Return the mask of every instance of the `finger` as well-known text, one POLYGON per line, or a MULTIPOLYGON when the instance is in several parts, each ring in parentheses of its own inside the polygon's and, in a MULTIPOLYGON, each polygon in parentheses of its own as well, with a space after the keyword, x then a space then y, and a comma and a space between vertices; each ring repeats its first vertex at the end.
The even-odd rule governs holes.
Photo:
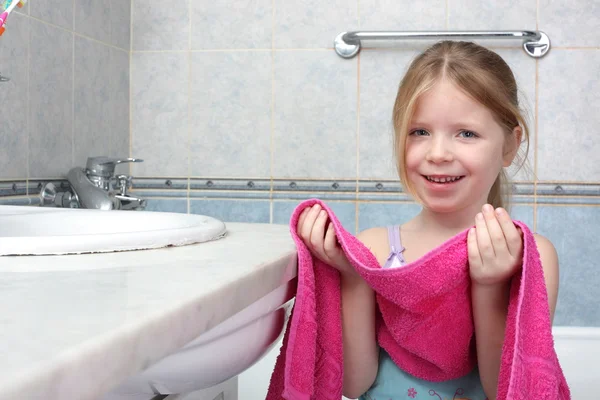
POLYGON ((319 204, 315 204, 315 205, 311 207, 305 218, 304 224, 301 228, 301 233, 300 235, 307 245, 310 241, 312 229, 319 212, 321 208, 319 204))
POLYGON ((335 231, 333 227, 333 223, 329 221, 328 226, 325 234, 324 245, 324 252, 327 257, 331 258, 338 247, 337 242, 335 231))
POLYGON ((324 242, 325 230, 326 222, 328 217, 325 210, 320 210, 318 214, 317 218, 313 226, 310 238, 310 242, 313 249, 318 255, 325 256, 324 247, 324 242))
POLYGON ((306 217, 306 216, 310 210, 310 207, 306 207, 302 212, 299 217, 297 227, 297 232, 300 237, 302 227, 304 224, 306 217))
POLYGON ((481 256, 478 249, 476 234, 476 228, 471 228, 468 233, 467 238, 468 258, 470 266, 482 266, 482 261, 481 256))
POLYGON ((495 255, 491 240, 484 217, 482 213, 478 213, 475 219, 476 232, 476 236, 478 247, 479 253, 481 254, 482 262, 484 262, 487 260, 493 259, 495 255))
POLYGON ((501 208, 495 210, 500 225, 501 225, 505 238, 507 245, 507 249, 510 254, 514 257, 518 257, 522 246, 522 230, 515 225, 507 211, 501 208))
POLYGON ((492 206, 486 203, 483 208, 483 212, 485 221, 491 241, 495 256, 500 257, 508 256, 509 254, 505 236, 502 227, 499 222, 492 206))

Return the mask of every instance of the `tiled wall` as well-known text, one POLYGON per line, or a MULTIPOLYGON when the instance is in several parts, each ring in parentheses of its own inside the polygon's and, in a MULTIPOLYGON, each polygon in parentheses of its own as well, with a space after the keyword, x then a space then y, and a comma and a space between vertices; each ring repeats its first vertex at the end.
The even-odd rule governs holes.
MULTIPOLYGON (((9 17, 6 31, 0 39, 0 73, 12 80, 0 84, 0 194, 38 194, 37 184, 27 184, 39 179, 64 177, 72 166, 84 166, 88 156, 108 153, 120 156, 129 155, 129 109, 130 19, 131 5, 129 0, 69 0, 62 1, 30 0, 25 7, 9 17)), ((28 198, 17 198, 15 202, 27 202, 28 198)))
MULTIPOLYGON (((552 51, 539 61, 522 52, 519 41, 480 41, 502 55, 513 68, 521 88, 521 100, 529 112, 532 132, 529 162, 532 173, 518 172, 513 217, 524 221, 554 242, 561 260, 561 290, 555 322, 559 325, 600 326, 600 296, 596 295, 600 274, 595 261, 600 251, 600 177, 598 136, 600 97, 600 36, 591 29, 600 16, 594 0, 511 0, 496 6, 473 0, 435 0, 424 2, 373 0, 284 1, 258 0, 228 2, 185 0, 170 8, 158 0, 131 0, 131 156, 143 158, 146 162, 132 167, 137 194, 149 198, 149 209, 208 214, 229 221, 286 223, 294 206, 305 197, 324 197, 351 232, 378 225, 403 222, 420 210, 402 193, 395 177, 391 147, 391 110, 397 85, 411 57, 431 43, 413 41, 381 44, 368 43, 358 57, 348 60, 339 58, 332 49, 333 38, 342 31, 358 29, 371 30, 545 30, 552 42, 552 51)), ((10 191, 10 182, 0 189, 10 191)))
POLYGON ((352 231, 376 225, 402 222, 417 213, 419 208, 399 192, 391 156, 391 110, 397 85, 411 57, 430 43, 416 42, 369 45, 355 59, 340 59, 331 48, 334 37, 341 31, 358 29, 371 30, 543 30, 551 37, 552 51, 537 62, 522 51, 520 42, 480 41, 500 53, 513 68, 521 88, 521 100, 530 115, 532 134, 529 158, 530 173, 519 172, 514 179, 520 182, 512 216, 525 221, 554 242, 561 258, 561 292, 555 323, 562 325, 600 325, 600 298, 594 289, 600 285, 600 272, 595 261, 600 251, 597 239, 600 234, 600 166, 598 162, 600 114, 594 111, 600 107, 600 35, 589 30, 600 16, 594 1, 512 0, 500 7, 474 0, 434 0, 425 2, 374 0, 284 1, 260 0, 229 2, 227 8, 218 2, 182 1, 180 6, 165 10, 160 0, 133 0, 132 23, 132 155, 147 160, 133 169, 136 181, 139 192, 150 197, 150 209, 210 214, 231 221, 287 223, 291 211, 300 199, 316 196, 327 199, 352 231))

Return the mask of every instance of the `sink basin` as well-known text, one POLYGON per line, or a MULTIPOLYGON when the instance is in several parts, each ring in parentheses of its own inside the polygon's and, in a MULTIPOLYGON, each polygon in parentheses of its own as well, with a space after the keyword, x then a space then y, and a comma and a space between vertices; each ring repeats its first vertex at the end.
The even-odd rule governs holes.
MULTIPOLYGON (((112 265, 127 265, 129 269, 145 265, 149 258, 162 258, 168 252, 171 264, 182 263, 181 268, 197 268, 194 280, 200 293, 203 285, 209 286, 216 263, 226 265, 233 249, 227 242, 251 234, 259 253, 263 238, 256 231, 269 235, 272 229, 246 228, 246 232, 232 223, 230 236, 221 241, 198 247, 192 246, 179 249, 133 252, 137 250, 196 243, 222 238, 226 232, 224 223, 208 216, 139 211, 112 211, 6 206, 0 206, 0 255, 53 255, 42 259, 53 260, 53 265, 71 265, 78 269, 85 257, 96 260, 93 264, 112 265), (61 257, 55 255, 89 253, 103 252, 108 254, 61 257), (202 271, 202 262, 210 264, 205 275, 202 271), (123 250, 132 250, 125 254, 111 254, 123 250), (114 262, 114 258, 121 258, 120 263, 114 262), (136 263, 129 262, 129 258, 136 259, 136 263)), ((228 382, 258 361, 276 344, 283 333, 290 314, 297 283, 290 275, 263 292, 258 300, 245 302, 245 292, 232 292, 228 296, 243 304, 228 318, 197 335, 194 339, 158 361, 144 367, 132 376, 122 376, 122 380, 100 399, 105 400, 148 400, 160 395, 194 393, 212 389, 228 382)), ((20 270, 20 264, 27 264, 26 270, 36 269, 28 264, 37 264, 46 272, 47 263, 34 261, 27 257, 14 257, 10 260, 11 270, 20 270)), ((208 324, 224 305, 207 301, 197 312, 206 314, 208 324)), ((272 262, 288 272, 294 269, 296 258, 289 254, 272 262)), ((253 285, 261 285, 263 279, 249 278, 251 271, 247 270, 239 275, 253 285)), ((215 279, 225 281, 229 274, 217 274, 215 279)), ((288 231, 286 226, 276 237, 285 237, 288 231)), ((181 326, 173 326, 174 334, 185 328, 181 326)), ((227 284, 218 290, 226 292, 231 284, 227 284)), ((127 284, 133 294, 134 282, 127 284)), ((239 267, 244 271, 243 261, 239 267)))
POLYGON ((147 400, 154 399, 156 395, 196 393, 202 399, 230 399, 212 395, 205 398, 201 393, 240 374, 260 360, 276 345, 283 334, 290 316, 296 289, 296 280, 286 283, 215 327, 201 335, 178 351, 168 356, 136 375, 128 378, 116 388, 103 396, 100 400, 147 400))
POLYGON ((201 215, 140 211, 121 211, 117 210, 107 211, 83 209, 51 208, 12 206, 0 206, 0 256, 15 255, 48 255, 94 253, 137 250, 186 245, 219 239, 226 234, 226 228, 224 223, 214 218, 201 215))

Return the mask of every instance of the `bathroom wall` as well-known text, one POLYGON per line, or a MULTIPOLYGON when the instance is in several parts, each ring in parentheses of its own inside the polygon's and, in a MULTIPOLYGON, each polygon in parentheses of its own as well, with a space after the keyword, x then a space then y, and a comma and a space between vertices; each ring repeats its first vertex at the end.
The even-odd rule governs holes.
POLYGON ((130 25, 131 3, 127 0, 78 0, 70 1, 30 0, 24 7, 9 17, 6 31, 0 39, 0 73, 12 79, 0 85, 0 204, 35 204, 42 181, 64 178, 71 167, 84 166, 88 156, 108 154, 122 156, 129 155, 129 105, 130 25))
POLYGON ((302 198, 317 197, 326 199, 350 230, 356 231, 380 224, 401 223, 420 210, 399 189, 391 156, 391 110, 397 85, 410 59, 430 42, 368 43, 358 57, 348 60, 338 57, 331 47, 336 34, 348 30, 542 30, 550 36, 553 50, 539 61, 524 54, 519 41, 479 41, 500 53, 513 68, 522 92, 521 101, 529 114, 532 133, 528 172, 518 172, 513 217, 522 220, 553 241, 561 259, 561 288, 555 324, 562 325, 600 326, 600 298, 594 290, 600 283, 596 260, 600 247, 596 239, 600 234, 600 165, 597 161, 600 143, 596 138, 600 124, 600 84, 598 78, 600 36, 588 29, 600 18, 600 10, 590 1, 512 0, 497 6, 470 0, 433 0, 425 2, 372 0, 288 1, 257 0, 228 3, 182 0, 179 7, 164 8, 160 0, 132 0, 132 156, 144 158, 145 163, 133 167, 138 193, 150 197, 149 209, 209 214, 231 221, 286 223, 293 208, 302 198))
POLYGON ((87 155, 136 156, 146 161, 131 168, 137 193, 149 199, 149 209, 208 214, 230 221, 286 223, 292 210, 300 200, 316 196, 327 200, 349 230, 357 232, 373 225, 401 223, 420 210, 402 191, 395 176, 391 153, 391 108, 398 82, 411 58, 431 42, 368 43, 358 57, 348 60, 339 58, 332 49, 333 37, 345 30, 442 30, 539 29, 549 34, 553 49, 543 59, 533 60, 522 51, 519 41, 480 41, 500 53, 513 68, 522 91, 521 102, 529 112, 532 134, 529 157, 531 172, 518 172, 513 214, 553 241, 561 259, 561 287, 555 323, 561 325, 600 326, 600 299, 594 290, 600 283, 595 261, 600 247, 595 239, 600 233, 600 168, 597 162, 600 95, 598 76, 600 36, 589 29, 600 16, 594 1, 512 0, 496 6, 470 0, 433 0, 426 2, 371 0, 290 1, 256 0, 228 3, 183 0, 168 8, 160 0, 81 0, 57 2, 30 0, 26 8, 9 19, 9 28, 0 39, 0 73, 13 79, 0 87, 0 204, 35 204, 40 182, 63 177, 71 166, 84 165, 87 155))

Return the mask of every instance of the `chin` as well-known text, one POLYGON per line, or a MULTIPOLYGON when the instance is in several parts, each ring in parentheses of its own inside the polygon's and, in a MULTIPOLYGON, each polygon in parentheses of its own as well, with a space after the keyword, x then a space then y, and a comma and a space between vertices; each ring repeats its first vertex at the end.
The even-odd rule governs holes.
POLYGON ((463 203, 458 203, 454 201, 450 201, 443 199, 436 199, 432 201, 430 200, 421 201, 422 205, 429 210, 436 213, 450 213, 459 211, 465 208, 463 203))

